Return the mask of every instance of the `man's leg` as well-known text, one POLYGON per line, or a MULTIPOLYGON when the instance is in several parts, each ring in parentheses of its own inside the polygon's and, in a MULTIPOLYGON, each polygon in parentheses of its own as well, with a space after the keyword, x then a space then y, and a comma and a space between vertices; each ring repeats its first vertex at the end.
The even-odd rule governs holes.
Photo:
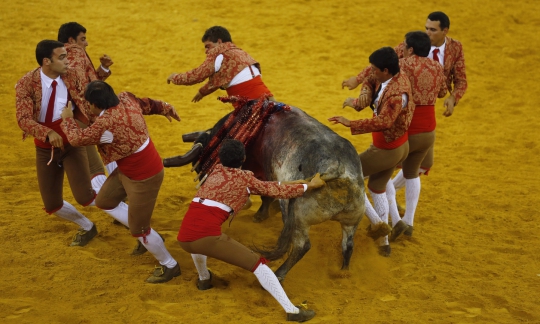
MULTIPOLYGON (((304 321, 310 319, 315 316, 315 312, 308 310, 300 310, 290 301, 274 273, 269 267, 264 264, 266 260, 240 243, 225 234, 221 234, 221 236, 213 236, 202 238, 193 242, 180 242, 180 246, 186 251, 193 254, 206 255, 244 269, 253 272, 259 281, 262 287, 270 293, 283 308, 286 311, 288 320, 297 321, 304 321)), ((197 266, 198 271, 200 266, 197 266)), ((201 278, 201 271, 199 275, 201 278)))
POLYGON ((139 242, 158 260, 161 266, 156 269, 153 275, 146 280, 148 283, 164 283, 181 274, 179 266, 177 262, 170 254, 167 250, 161 237, 156 231, 151 228, 150 222, 160 188, 163 181, 164 171, 162 170, 157 174, 147 179, 139 181, 131 180, 118 170, 119 178, 127 194, 130 204, 128 211, 128 223, 130 231, 133 236, 138 238, 139 242))
MULTIPOLYGON (((83 215, 72 205, 62 199, 62 195, 64 174, 64 160, 71 152, 71 147, 68 145, 63 153, 60 149, 54 149, 53 159, 49 165, 46 164, 50 161, 51 150, 36 147, 36 166, 39 188, 45 207, 45 211, 50 214, 54 214, 59 217, 77 224, 81 227, 79 231, 75 236, 71 245, 85 246, 97 233, 95 226, 90 220, 83 215)), ((93 197, 93 192, 89 192, 87 198, 93 197)))

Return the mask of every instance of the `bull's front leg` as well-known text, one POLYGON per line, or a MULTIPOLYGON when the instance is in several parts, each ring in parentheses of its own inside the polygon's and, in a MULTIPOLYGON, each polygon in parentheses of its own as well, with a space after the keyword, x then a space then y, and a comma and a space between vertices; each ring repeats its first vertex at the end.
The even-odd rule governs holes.
POLYGON ((279 281, 282 282, 287 274, 294 265, 303 258, 306 253, 310 250, 311 246, 308 234, 309 230, 309 227, 305 228, 296 230, 292 239, 292 249, 288 257, 282 265, 277 269, 275 273, 279 281))
POLYGON ((253 217, 253 222, 259 223, 265 220, 269 217, 271 204, 274 200, 274 198, 267 197, 261 196, 262 203, 260 207, 253 217))
POLYGON ((346 225, 342 224, 342 251, 343 259, 342 270, 348 270, 350 261, 353 252, 354 240, 354 235, 359 224, 353 225, 346 225))

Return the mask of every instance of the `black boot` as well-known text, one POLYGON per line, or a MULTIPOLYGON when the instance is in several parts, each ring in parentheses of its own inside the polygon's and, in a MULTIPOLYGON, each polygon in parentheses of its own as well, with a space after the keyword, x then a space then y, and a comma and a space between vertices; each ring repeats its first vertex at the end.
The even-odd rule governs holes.
POLYGON ((177 156, 169 158, 164 158, 163 163, 164 167, 177 167, 186 165, 197 160, 202 152, 203 151, 203 147, 201 143, 197 143, 192 147, 190 151, 185 154, 181 156, 177 156))

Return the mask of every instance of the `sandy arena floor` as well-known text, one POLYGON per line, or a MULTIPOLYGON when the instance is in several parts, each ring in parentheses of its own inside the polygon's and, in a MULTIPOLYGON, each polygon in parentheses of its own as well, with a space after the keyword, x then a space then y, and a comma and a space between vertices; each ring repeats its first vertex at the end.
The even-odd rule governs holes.
MULTIPOLYGON (((217 278, 216 289, 201 292, 195 287, 196 271, 189 255, 179 248, 175 238, 182 218, 196 189, 188 167, 167 170, 153 218, 153 227, 165 235, 167 248, 180 263, 183 275, 161 286, 143 282, 157 263, 149 254, 137 258, 129 255, 135 241, 123 227, 113 225, 109 216, 95 208, 78 208, 96 223, 100 234, 85 248, 68 247, 77 226, 44 213, 37 185, 32 139, 23 142, 15 117, 15 82, 36 66, 34 50, 41 39, 56 39, 59 25, 74 20, 87 27, 88 52, 95 63, 103 52, 114 58, 113 75, 107 80, 118 92, 128 90, 140 96, 166 100, 175 105, 183 121, 173 124, 160 117, 147 117, 150 132, 162 158, 178 154, 190 148, 179 135, 209 127, 231 108, 214 99, 225 92, 219 91, 195 104, 189 102, 199 88, 166 85, 166 77, 172 72, 183 72, 197 66, 205 59, 201 36, 212 24, 228 27, 236 44, 261 62, 265 82, 278 100, 299 107, 327 125, 326 118, 340 114, 352 119, 369 117, 369 113, 341 109, 342 100, 359 92, 341 89, 341 81, 367 66, 369 53, 381 47, 398 45, 407 31, 423 29, 428 12, 443 10, 451 17, 450 35, 464 44, 469 88, 451 118, 442 117, 442 100, 437 105, 438 122, 435 166, 429 176, 422 178, 422 191, 412 239, 394 242, 391 258, 380 257, 373 242, 364 233, 368 221, 364 218, 355 237, 355 249, 349 271, 341 271, 340 225, 328 222, 311 228, 312 249, 288 276, 283 286, 294 303, 305 301, 318 313, 311 323, 540 323, 539 204, 538 158, 540 154, 539 115, 527 111, 540 105, 537 78, 540 18, 539 1, 519 0, 509 4, 484 0, 351 2, 319 1, 233 1, 223 2, 186 0, 126 1, 53 1, 4 1, 0 15, 0 70, 1 136, 1 184, 0 323, 283 323, 286 316, 277 302, 260 286, 252 274, 212 259, 208 263, 217 278)), ((240 214, 225 232, 245 244, 273 244, 281 229, 281 216, 276 213, 263 224, 252 223, 251 216, 261 203, 257 197, 253 208, 240 214)), ((329 126, 363 151, 370 143, 371 135, 352 136, 345 127, 329 126)), ((65 199, 74 201, 66 185, 65 199)), ((269 265, 276 270, 279 261, 269 265)))

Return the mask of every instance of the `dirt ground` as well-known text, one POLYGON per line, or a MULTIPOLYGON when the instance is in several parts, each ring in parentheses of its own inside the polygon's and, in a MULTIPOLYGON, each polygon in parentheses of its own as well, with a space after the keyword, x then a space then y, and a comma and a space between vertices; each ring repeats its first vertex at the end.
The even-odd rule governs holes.
MULTIPOLYGON (((104 52, 114 58, 113 75, 107 80, 118 92, 126 90, 142 96, 166 100, 175 105, 183 121, 174 124, 159 116, 146 118, 155 145, 162 157, 180 154, 191 146, 181 141, 180 134, 208 128, 231 108, 214 99, 225 92, 217 91, 197 104, 189 102, 199 88, 166 85, 167 75, 192 69, 204 61, 204 49, 200 40, 206 28, 217 24, 229 28, 235 43, 261 62, 264 80, 278 100, 299 107, 352 142, 360 153, 370 144, 371 135, 352 136, 345 127, 329 125, 326 118, 340 114, 352 119, 367 118, 369 113, 340 108, 345 97, 358 95, 358 91, 341 90, 341 81, 367 66, 369 53, 381 47, 398 45, 407 31, 423 29, 428 13, 440 9, 451 17, 450 35, 464 43, 469 89, 451 117, 443 117, 442 100, 437 105, 437 136, 435 165, 428 177, 422 177, 422 190, 413 239, 395 241, 390 259, 381 257, 364 230, 369 220, 364 218, 355 237, 355 247, 349 271, 341 271, 340 230, 338 223, 324 223, 311 229, 312 250, 288 275, 284 287, 294 304, 304 301, 318 314, 310 323, 540 323, 540 279, 539 236, 538 159, 540 148, 538 115, 527 110, 540 104, 537 82, 540 15, 539 1, 521 0, 509 3, 486 0, 349 2, 329 1, 232 1, 222 2, 185 0, 125 1, 53 1, 4 1, 0 15, 0 105, 5 117, 0 120, 1 179, 0 258, 0 323, 283 323, 286 316, 277 302, 262 289, 251 273, 211 259, 208 265, 215 275, 215 289, 201 292, 196 289, 196 271, 189 255, 179 248, 175 239, 181 220, 196 189, 188 167, 167 170, 153 218, 153 227, 166 237, 166 246, 180 264, 183 275, 161 286, 143 282, 157 263, 151 255, 129 256, 135 241, 123 227, 113 225, 109 216, 94 207, 78 209, 96 223, 100 234, 85 248, 68 247, 77 226, 44 213, 37 185, 32 139, 21 142, 21 132, 15 121, 15 81, 37 66, 34 54, 36 44, 43 39, 55 39, 59 25, 74 20, 87 27, 88 52, 95 63, 104 52)), ((223 231, 243 243, 272 245, 282 228, 278 213, 259 225, 250 220, 261 201, 257 198, 252 209, 243 212, 223 231)), ((67 186, 64 199, 75 203, 67 186)), ((281 261, 269 264, 276 270, 281 261)))

